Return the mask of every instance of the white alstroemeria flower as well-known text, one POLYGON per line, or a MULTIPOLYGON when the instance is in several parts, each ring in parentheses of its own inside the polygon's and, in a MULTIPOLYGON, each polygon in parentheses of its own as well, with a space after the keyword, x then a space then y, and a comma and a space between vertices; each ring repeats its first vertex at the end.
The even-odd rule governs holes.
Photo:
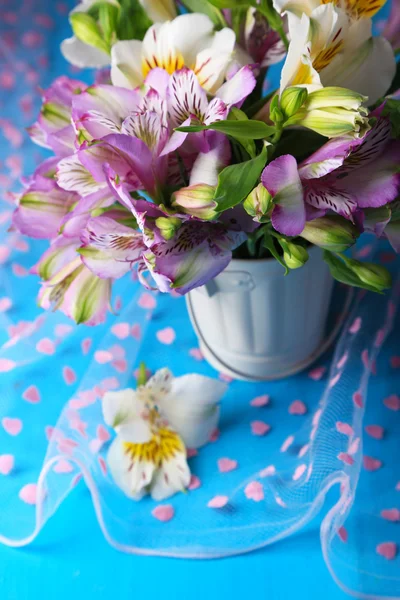
POLYGON ((140 0, 140 3, 151 20, 155 23, 161 23, 170 20, 174 19, 177 15, 176 7, 174 0, 140 0))
MULTIPOLYGON (((276 9, 288 15, 290 44, 287 59, 282 71, 281 91, 289 85, 302 85, 311 90, 320 85, 348 88, 368 97, 370 105, 385 94, 393 79, 396 67, 394 53, 390 44, 381 36, 372 37, 372 20, 366 17, 368 10, 356 10, 355 3, 346 3, 346 7, 338 6, 334 2, 323 4, 318 0, 301 0, 290 2, 276 0, 276 9)), ((361 7, 367 4, 366 0, 357 0, 361 7)))
POLYGON ((197 448, 208 442, 211 433, 217 425, 219 417, 219 402, 226 389, 226 384, 203 376, 192 374, 174 379, 169 369, 161 369, 144 385, 135 390, 128 389, 115 392, 107 392, 103 398, 103 414, 106 423, 114 429, 117 435, 110 447, 107 459, 110 470, 115 482, 127 496, 137 500, 149 493, 153 499, 161 501, 186 488, 190 481, 190 472, 186 459, 186 447, 197 448))
POLYGON ((194 13, 179 16, 173 20, 162 24, 158 23, 149 28, 142 42, 137 40, 119 41, 111 49, 111 78, 113 85, 133 89, 143 84, 144 80, 153 69, 159 67, 171 74, 185 66, 195 72, 202 87, 207 91, 213 94, 223 83, 227 69, 231 61, 235 45, 235 34, 229 27, 215 33, 212 21, 206 15, 194 13))
MULTIPOLYGON (((75 36, 64 40, 61 44, 60 49, 65 59, 71 64, 80 68, 101 68, 110 65, 110 55, 102 50, 88 44, 86 44, 75 36)), ((87 13, 92 6, 98 2, 98 0, 82 0, 69 14, 70 16, 75 13, 87 13)), ((117 0, 103 0, 110 4, 119 6, 117 0)))

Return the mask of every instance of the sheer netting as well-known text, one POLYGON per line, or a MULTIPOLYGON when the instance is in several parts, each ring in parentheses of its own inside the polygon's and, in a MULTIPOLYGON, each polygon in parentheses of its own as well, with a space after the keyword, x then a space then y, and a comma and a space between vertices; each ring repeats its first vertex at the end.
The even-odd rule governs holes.
MULTIPOLYGON (((179 494, 161 504, 172 507, 174 517, 166 523, 155 519, 153 512, 158 503, 147 497, 138 503, 130 500, 114 485, 104 459, 113 434, 104 424, 100 403, 105 391, 135 385, 135 370, 143 360, 151 371, 167 366, 177 375, 193 372, 219 377, 203 360, 182 299, 146 292, 129 277, 117 283, 113 300, 114 314, 100 327, 75 326, 60 313, 44 313, 35 306, 38 278, 26 275, 43 248, 8 231, 11 205, 1 204, 0 271, 0 542, 14 547, 28 545, 82 478, 90 491, 100 526, 109 544, 124 552, 191 558, 215 558, 251 551, 296 533, 319 514, 322 551, 333 578, 348 592, 362 598, 400 598, 400 470, 400 355, 399 342, 400 320, 396 312, 400 293, 398 263, 385 244, 360 249, 364 256, 377 254, 393 272, 394 290, 384 295, 357 292, 334 349, 307 372, 279 382, 264 384, 231 382, 222 403, 220 426, 204 449, 188 452, 192 478, 188 494, 179 494), (229 468, 218 468, 222 458, 228 459, 229 468)), ((3 141, 1 185, 4 191, 13 189, 22 172, 32 170, 37 153, 19 130, 32 122, 37 106, 36 85, 45 86, 57 74, 71 71, 50 44, 69 35, 63 3, 48 10, 47 2, 39 0, 34 5, 24 2, 17 10, 14 5, 2 15, 1 62, 2 101, 0 127, 3 141)), ((338 318, 344 292, 339 286, 330 319, 338 318)))

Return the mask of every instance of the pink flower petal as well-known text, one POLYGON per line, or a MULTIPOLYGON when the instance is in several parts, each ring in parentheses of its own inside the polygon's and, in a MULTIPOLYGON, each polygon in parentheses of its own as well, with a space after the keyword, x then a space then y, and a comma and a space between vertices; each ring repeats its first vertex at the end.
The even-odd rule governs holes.
POLYGON ((271 427, 270 425, 262 421, 256 420, 258 421, 252 421, 250 425, 251 425, 251 430, 253 435, 259 436, 263 436, 264 435, 270 431, 271 427))
POLYGON ((238 465, 237 461, 229 458, 220 458, 222 459, 218 459, 218 468, 221 473, 226 473, 232 471, 236 469, 238 465))
POLYGON ((252 500, 256 502, 262 501, 264 498, 264 491, 263 487, 261 483, 257 481, 253 481, 246 485, 244 492, 247 498, 252 500))
POLYGON ((270 400, 270 399, 269 395, 265 394, 260 396, 256 397, 250 401, 250 405, 253 407, 263 407, 269 404, 270 400))
POLYGON ((383 439, 384 433, 384 429, 382 426, 376 425, 369 425, 365 427, 365 431, 373 438, 379 440, 383 439))
POLYGON ((300 400, 295 400, 289 407, 289 414, 294 415, 302 415, 306 414, 307 410, 307 408, 304 402, 300 400))
POLYGON ((10 474, 12 471, 14 467, 15 460, 13 455, 9 454, 3 454, 5 455, 0 455, 0 474, 5 476, 10 474))
POLYGON ((397 547, 396 543, 392 542, 384 542, 379 544, 376 548, 376 552, 383 557, 388 560, 392 560, 396 557, 397 553, 397 547))
POLYGON ((365 469, 369 471, 375 471, 381 468, 382 466, 382 462, 378 459, 372 458, 374 457, 364 456, 363 459, 363 464, 365 469))
POLYGON ((153 517, 162 522, 167 522, 171 520, 174 516, 174 508, 170 505, 160 505, 153 509, 152 513, 153 517))
POLYGON ((217 495, 208 502, 207 506, 210 508, 215 508, 217 509, 222 508, 226 506, 229 500, 228 496, 218 495, 217 495))

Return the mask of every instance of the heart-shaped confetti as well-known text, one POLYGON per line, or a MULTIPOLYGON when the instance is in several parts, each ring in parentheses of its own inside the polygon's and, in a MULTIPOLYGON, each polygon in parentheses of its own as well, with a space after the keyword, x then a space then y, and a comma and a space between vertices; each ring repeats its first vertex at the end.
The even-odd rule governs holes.
POLYGON ((289 407, 289 414, 294 415, 302 415, 306 414, 307 410, 307 408, 304 402, 300 400, 295 400, 289 407))
POLYGON ((221 473, 226 473, 232 471, 236 469, 238 465, 237 461, 229 458, 220 458, 218 461, 218 468, 221 473))
POLYGON ((370 472, 376 471, 382 467, 382 462, 378 459, 368 456, 364 456, 363 458, 363 462, 364 468, 368 471, 372 471, 370 472))
POLYGON ((365 431, 373 438, 379 440, 381 440, 384 436, 384 429, 382 426, 376 425, 369 425, 365 427, 365 431))
POLYGON ((396 557, 397 553, 397 545, 393 542, 384 542, 379 544, 376 548, 376 552, 383 557, 388 560, 392 560, 396 557))
POLYGON ((0 474, 3 475, 9 475, 12 471, 14 467, 15 460, 13 455, 9 454, 4 454, 6 455, 0 455, 0 474))
POLYGON ((174 510, 172 506, 173 505, 160 505, 153 509, 152 513, 153 517, 162 522, 167 522, 171 520, 174 516, 174 510))
POLYGON ((256 502, 262 501, 264 498, 264 491, 263 487, 261 483, 257 481, 252 481, 246 486, 244 491, 247 499, 250 499, 256 502))

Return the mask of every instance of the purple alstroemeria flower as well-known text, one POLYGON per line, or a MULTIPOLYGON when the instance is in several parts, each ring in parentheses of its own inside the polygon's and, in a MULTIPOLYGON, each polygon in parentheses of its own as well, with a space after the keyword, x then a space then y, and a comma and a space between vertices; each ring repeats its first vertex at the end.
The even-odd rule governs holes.
POLYGON ((27 130, 34 142, 43 147, 51 149, 59 156, 68 156, 74 148, 76 135, 71 121, 72 99, 86 89, 87 85, 80 81, 61 76, 55 80, 49 88, 43 93, 43 102, 38 121, 27 130))
POLYGON ((79 196, 74 192, 66 191, 59 187, 54 177, 58 162, 58 158, 52 158, 42 162, 32 176, 26 181, 27 186, 23 193, 17 198, 17 208, 13 215, 13 226, 23 234, 38 239, 50 239, 56 236, 58 232, 63 219, 73 205, 79 200, 79 196))
POLYGON ((280 62, 285 56, 287 52, 286 48, 279 34, 271 28, 266 18, 255 8, 249 8, 247 14, 244 33, 244 47, 254 62, 259 64, 263 68, 280 62))
POLYGON ((304 227, 305 221, 325 214, 330 210, 354 222, 354 213, 360 209, 381 207, 395 199, 400 189, 400 175, 398 168, 400 157, 400 142, 391 138, 390 121, 384 118, 378 118, 371 130, 361 139, 337 138, 329 141, 297 167, 295 158, 289 155, 282 156, 270 163, 263 172, 262 183, 274 198, 276 204, 272 213, 272 222, 277 231, 290 236, 298 235, 304 227))

